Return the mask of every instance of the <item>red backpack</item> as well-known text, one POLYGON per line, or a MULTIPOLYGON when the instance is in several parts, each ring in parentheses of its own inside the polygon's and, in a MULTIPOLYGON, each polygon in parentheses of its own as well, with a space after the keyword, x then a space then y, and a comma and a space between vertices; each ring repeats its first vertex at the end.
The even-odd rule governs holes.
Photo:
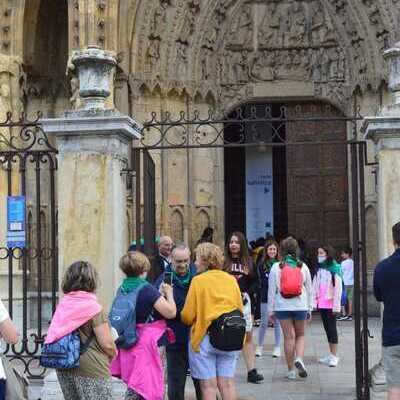
POLYGON ((281 274, 280 283, 280 293, 283 298, 292 298, 300 296, 302 293, 303 281, 302 266, 302 262, 298 261, 295 269, 286 263, 280 263, 281 274))

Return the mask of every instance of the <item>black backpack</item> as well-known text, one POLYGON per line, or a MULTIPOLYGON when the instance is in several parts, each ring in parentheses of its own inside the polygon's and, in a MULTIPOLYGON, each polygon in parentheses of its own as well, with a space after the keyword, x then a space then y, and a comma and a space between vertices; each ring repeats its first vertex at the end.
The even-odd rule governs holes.
POLYGON ((238 351, 242 349, 246 331, 246 322, 241 311, 239 310, 235 310, 231 312, 223 314, 211 323, 208 331, 211 345, 218 350, 225 351, 238 351))

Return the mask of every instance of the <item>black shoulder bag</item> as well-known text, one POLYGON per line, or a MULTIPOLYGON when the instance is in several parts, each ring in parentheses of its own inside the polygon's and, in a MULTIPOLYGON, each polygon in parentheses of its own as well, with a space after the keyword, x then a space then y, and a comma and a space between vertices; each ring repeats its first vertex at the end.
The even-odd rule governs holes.
POLYGON ((231 312, 222 314, 222 315, 212 322, 208 330, 211 345, 218 350, 225 351, 238 351, 242 349, 246 331, 246 322, 241 311, 239 310, 235 310, 231 312))

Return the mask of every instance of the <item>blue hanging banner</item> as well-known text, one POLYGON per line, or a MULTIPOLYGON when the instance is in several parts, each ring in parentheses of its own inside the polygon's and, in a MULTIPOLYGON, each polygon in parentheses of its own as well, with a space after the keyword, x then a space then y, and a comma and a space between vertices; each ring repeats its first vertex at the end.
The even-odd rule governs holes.
POLYGON ((7 246, 10 248, 16 248, 14 247, 25 248, 26 246, 26 237, 25 220, 26 200, 25 196, 8 196, 7 201, 7 246))

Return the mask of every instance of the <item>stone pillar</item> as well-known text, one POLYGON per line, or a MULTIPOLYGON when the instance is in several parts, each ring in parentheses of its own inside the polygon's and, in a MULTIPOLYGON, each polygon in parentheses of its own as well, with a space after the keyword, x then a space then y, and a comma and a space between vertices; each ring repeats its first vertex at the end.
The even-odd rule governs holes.
POLYGON ((56 137, 59 154, 57 180, 58 194, 58 229, 60 278, 65 270, 72 262, 83 259, 91 262, 100 273, 100 285, 98 295, 104 306, 108 309, 121 278, 118 266, 119 257, 126 251, 127 237, 126 176, 120 173, 126 168, 132 140, 139 137, 140 127, 133 119, 107 107, 107 99, 110 94, 109 79, 113 74, 116 63, 112 55, 97 48, 89 48, 76 54, 72 61, 78 71, 80 84, 79 95, 83 102, 83 109, 67 112, 63 118, 42 120, 43 126, 47 133, 56 137))
MULTIPOLYGON (((393 94, 393 103, 383 108, 379 116, 365 118, 363 129, 366 139, 371 139, 375 143, 378 165, 378 225, 379 255, 380 259, 385 258, 393 252, 392 235, 391 229, 394 224, 400 221, 400 204, 398 200, 398 194, 400 190, 400 151, 400 42, 384 53, 384 57, 388 60, 390 72, 389 87, 393 94)), ((381 361, 371 369, 371 399, 386 399, 386 380, 382 364, 381 361)))

